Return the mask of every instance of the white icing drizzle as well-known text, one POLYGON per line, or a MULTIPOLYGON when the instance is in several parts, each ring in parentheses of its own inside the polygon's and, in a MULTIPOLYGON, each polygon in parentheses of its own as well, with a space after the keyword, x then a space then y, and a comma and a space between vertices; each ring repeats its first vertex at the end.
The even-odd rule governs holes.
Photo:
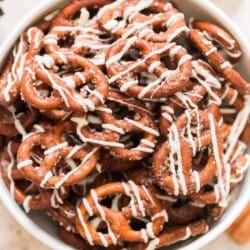
POLYGON ((228 162, 236 144, 247 123, 250 112, 250 96, 246 96, 245 98, 245 102, 244 107, 238 114, 233 124, 229 135, 226 142, 227 148, 226 152, 225 153, 225 161, 228 162))
POLYGON ((79 168, 83 166, 83 164, 87 162, 99 149, 99 147, 96 147, 86 155, 85 156, 82 160, 80 164, 75 168, 62 177, 60 181, 59 181, 55 184, 55 188, 57 189, 63 185, 73 174, 79 170, 79 168))
POLYGON ((190 227, 186 227, 186 232, 184 236, 181 240, 183 241, 188 239, 192 236, 192 232, 190 227))
POLYGON ((12 169, 14 168, 15 160, 14 156, 11 149, 12 145, 12 142, 9 142, 7 146, 7 148, 8 156, 10 157, 10 161, 8 165, 7 166, 7 176, 10 182, 10 193, 13 199, 15 196, 15 183, 12 177, 12 169))
POLYGON ((44 155, 47 155, 52 154, 57 151, 59 151, 59 150, 64 148, 68 146, 68 142, 63 142, 63 143, 53 146, 44 151, 44 155))
POLYGON ((40 184, 41 187, 45 187, 45 185, 47 182, 53 175, 51 171, 50 171, 46 173, 40 184))
POLYGON ((155 214, 152 218, 153 221, 159 218, 163 217, 165 222, 168 222, 168 218, 169 220, 168 216, 167 211, 168 210, 164 209, 160 212, 155 214))
POLYGON ((155 203, 152 197, 147 188, 143 185, 142 186, 142 187, 144 191, 152 205, 155 205, 155 203))
POLYGON ((29 212, 31 208, 30 207, 30 202, 32 198, 32 197, 30 194, 28 197, 27 195, 23 202, 23 204, 22 204, 24 209, 26 213, 30 213, 29 212))
POLYGON ((94 212, 89 203, 87 199, 85 197, 84 199, 83 197, 82 202, 87 212, 90 217, 94 215, 94 212))
POLYGON ((89 124, 88 123, 86 119, 84 118, 72 117, 71 120, 72 121, 76 123, 77 123, 77 134, 79 137, 83 142, 87 142, 96 144, 104 146, 113 147, 124 148, 125 146, 124 144, 115 142, 108 141, 104 141, 93 139, 88 138, 84 136, 81 132, 82 127, 83 127, 89 124))
POLYGON ((99 213, 101 218, 102 218, 102 220, 106 222, 108 229, 108 234, 110 237, 114 245, 117 245, 118 240, 117 239, 115 235, 111 229, 109 224, 106 218, 105 212, 102 207, 99 203, 98 201, 98 197, 95 190, 93 188, 90 192, 90 194, 95 205, 99 213))
POLYGON ((108 67, 112 64, 120 60, 130 48, 135 42, 137 39, 138 38, 134 36, 134 37, 129 38, 126 43, 125 45, 119 53, 114 55, 115 56, 110 57, 106 62, 106 66, 108 67))
POLYGON ((76 209, 77 210, 77 214, 83 229, 88 242, 92 247, 94 245, 93 240, 93 239, 87 225, 86 224, 83 217, 80 209, 79 208, 78 206, 76 209))
POLYGON ((160 242, 160 240, 161 239, 157 238, 155 239, 154 239, 151 241, 150 242, 146 248, 144 249, 147 250, 155 250, 160 242))
POLYGON ((155 136, 159 136, 160 135, 158 131, 152 128, 146 126, 141 123, 135 121, 128 118, 125 118, 124 120, 130 123, 140 129, 155 136))
POLYGON ((141 236, 144 242, 145 243, 146 243, 150 240, 149 239, 148 235, 145 229, 141 229, 140 233, 141 231, 141 236))
POLYGON ((193 180, 196 185, 196 193, 198 193, 200 191, 201 185, 199 173, 198 171, 193 171, 192 174, 193 180))
POLYGON ((187 188, 182 166, 182 158, 180 140, 178 130, 175 123, 170 127, 169 132, 169 143, 170 155, 169 153, 170 169, 174 185, 174 195, 178 195, 180 191, 179 188, 181 187, 182 190, 184 195, 188 194, 187 193, 187 188), (176 164, 178 168, 176 172, 176 164), (178 176, 178 181, 177 179, 178 176))
POLYGON ((125 134, 125 131, 123 129, 116 126, 112 124, 102 124, 102 128, 115 132, 119 134, 125 134))
POLYGON ((111 208, 113 211, 119 211, 119 202, 122 196, 123 195, 117 195, 112 199, 111 208))
POLYGON ((10 106, 9 108, 8 106, 8 109, 11 113, 13 117, 14 121, 15 129, 16 127, 17 131, 22 135, 23 139, 27 134, 24 127, 23 126, 21 122, 17 117, 15 113, 16 112, 16 108, 14 106, 10 106))
POLYGON ((102 219, 98 217, 96 217, 90 221, 91 226, 96 230, 97 230, 100 225, 102 221, 102 219))
POLYGON ((82 149, 85 145, 77 145, 73 147, 71 151, 70 151, 66 157, 68 159, 72 158, 78 151, 82 149))
POLYGON ((231 69, 232 66, 230 62, 228 61, 226 61, 220 65, 221 70, 223 70, 230 67, 231 69))
POLYGON ((17 165, 17 169, 21 169, 28 166, 33 164, 33 161, 30 159, 23 161, 18 163, 17 165))
POLYGON ((59 190, 55 189, 55 191, 54 189, 50 198, 50 203, 52 208, 58 208, 59 206, 59 204, 63 204, 64 203, 61 197, 60 196, 59 190))
POLYGON ((223 158, 221 159, 218 146, 217 139, 217 134, 215 126, 215 121, 213 116, 210 112, 209 114, 209 119, 211 134, 213 148, 213 152, 215 159, 215 160, 217 167, 217 179, 219 191, 222 197, 222 200, 226 198, 229 192, 230 188, 230 169, 228 166, 228 164, 226 164, 223 155, 224 157, 224 153, 222 156, 223 158))
POLYGON ((140 193, 138 187, 134 182, 130 180, 128 183, 129 183, 131 191, 133 192, 136 199, 137 203, 139 207, 139 210, 142 216, 144 217, 146 216, 146 212, 144 204, 142 199, 141 198, 140 193))

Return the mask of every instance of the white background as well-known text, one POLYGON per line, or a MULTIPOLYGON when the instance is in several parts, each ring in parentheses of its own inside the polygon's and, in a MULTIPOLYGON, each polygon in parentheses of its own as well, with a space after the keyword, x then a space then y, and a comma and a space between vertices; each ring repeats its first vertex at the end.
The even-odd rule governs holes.
MULTIPOLYGON (((3 207, 0 202, 0 250, 27 250, 31 249, 42 250, 47 250, 49 249, 41 244, 41 243, 34 239, 22 229, 8 213, 3 207)), ((4 0, 4 2, 0 2, 0 6, 2 6, 5 12, 5 16, 0 18, 0 42, 4 39, 22 16, 35 5, 41 1, 39 0, 4 0)), ((215 3, 222 9, 237 23, 239 27, 247 36, 250 41, 250 0, 214 0, 215 3)), ((243 247, 237 245, 225 234, 218 239, 214 242, 201 250, 250 250, 250 244, 243 247)))

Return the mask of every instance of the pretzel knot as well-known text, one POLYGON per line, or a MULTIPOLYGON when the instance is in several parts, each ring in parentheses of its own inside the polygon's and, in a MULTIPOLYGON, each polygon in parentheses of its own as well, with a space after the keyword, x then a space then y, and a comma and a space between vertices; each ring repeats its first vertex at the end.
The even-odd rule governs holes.
POLYGON ((100 67, 104 65, 105 61, 105 55, 106 51, 110 45, 109 44, 112 38, 108 36, 108 34, 104 31, 99 30, 94 28, 84 27, 76 26, 78 27, 72 27, 56 26, 45 36, 44 41, 44 47, 47 53, 50 54, 56 52, 72 52, 79 55, 87 57, 91 61, 100 67))
POLYGON ((33 57, 39 53, 41 49, 42 45, 42 40, 44 36, 43 32, 37 28, 33 27, 27 30, 22 36, 14 48, 10 57, 7 62, 3 71, 0 77, 0 105, 7 107, 15 103, 15 102, 20 96, 20 86, 23 74, 26 66, 28 66, 33 57))
POLYGON ((25 179, 20 171, 16 168, 16 164, 15 157, 19 146, 19 142, 9 142, 5 148, 1 156, 0 161, 0 168, 2 177, 12 196, 20 205, 22 205, 27 213, 32 209, 39 210, 44 210, 49 209, 51 205, 50 201, 51 195, 51 191, 41 191, 34 183, 30 182, 25 179))
POLYGON ((222 47, 226 54, 234 61, 238 61, 240 58, 242 54, 240 47, 237 41, 227 32, 223 29, 216 25, 205 21, 194 19, 192 19, 190 24, 193 29, 195 29, 199 30, 204 34, 207 39, 218 44, 222 47))
POLYGON ((223 157, 223 138, 219 134, 219 128, 211 113, 199 110, 187 111, 176 120, 176 124, 172 125, 169 130, 168 139, 159 149, 154 156, 153 169, 154 174, 157 184, 171 194, 176 195, 184 194, 185 195, 195 192, 199 192, 202 186, 203 186, 213 179, 216 173, 217 165, 221 163, 220 168, 224 168, 223 157), (213 149, 218 155, 211 154, 207 160, 203 166, 199 165, 199 170, 193 170, 192 167, 193 157, 195 157, 199 151, 203 151, 211 145, 213 149), (193 133, 197 134, 194 139, 193 133), (188 141, 186 138, 187 135, 188 141))
POLYGON ((97 188, 90 191, 90 195, 87 196, 77 208, 77 214, 76 227, 82 237, 88 241, 90 245, 94 244, 106 247, 117 244, 120 239, 128 242, 147 242, 151 238, 155 238, 160 233, 163 228, 164 223, 166 219, 166 213, 163 213, 162 207, 158 200, 144 188, 136 185, 132 182, 127 183, 111 183, 97 188), (116 211, 107 207, 107 206, 102 205, 100 201, 103 200, 109 196, 113 196, 116 195, 124 195, 130 197, 130 202, 127 207, 122 207, 120 211, 116 211), (146 225, 146 228, 143 228, 139 231, 134 230, 129 223, 134 216, 149 217, 149 221, 146 225), (106 234, 96 231, 88 219, 94 216, 99 216, 106 224, 107 230, 106 234))
POLYGON ((108 84, 105 75, 99 70, 97 66, 92 63, 87 59, 71 53, 59 52, 55 52, 54 54, 42 56, 36 56, 34 61, 33 72, 26 71, 23 78, 21 87, 22 93, 26 101, 30 103, 34 107, 45 110, 54 109, 58 109, 63 103, 66 109, 72 108, 71 109, 77 112, 86 112, 90 110, 95 110, 97 106, 99 106, 104 103, 108 93, 108 84), (42 96, 36 89, 34 82, 37 80, 41 81, 50 88, 52 88, 52 95, 46 94, 46 96, 42 96), (72 74, 62 76, 58 76, 60 72, 53 72, 57 69, 64 66, 68 68, 72 67, 79 70, 72 74), (81 92, 77 92, 79 88, 81 92))
POLYGON ((208 40, 204 34, 197 30, 194 29, 189 31, 189 37, 195 47, 197 47, 209 62, 214 69, 221 74, 224 78, 228 80, 237 91, 244 96, 245 94, 250 93, 250 86, 248 82, 235 70, 233 68, 232 64, 224 58, 215 46, 208 40))
POLYGON ((167 3, 162 1, 150 1, 143 3, 138 0, 130 0, 122 3, 118 5, 115 3, 105 10, 99 20, 101 26, 113 35, 120 37, 126 38, 132 35, 136 35, 141 38, 145 39, 149 41, 158 42, 170 42, 183 33, 188 29, 185 22, 184 15, 174 8, 171 3, 167 3))
POLYGON ((189 238, 198 236, 203 234, 207 232, 209 228, 207 222, 204 220, 198 220, 196 221, 188 224, 184 226, 180 226, 167 228, 161 233, 159 237, 151 241, 147 244, 135 244, 127 248, 130 250, 142 250, 147 248, 148 247, 154 247, 154 249, 157 249, 162 247, 169 246, 177 242, 189 239, 189 238))
POLYGON ((96 12, 98 12, 99 8, 111 2, 111 0, 80 0, 78 1, 72 1, 61 10, 60 11, 55 17, 52 21, 50 27, 52 28, 56 26, 82 26, 86 24, 89 21, 91 17, 91 11, 96 12))
POLYGON ((111 48, 107 51, 106 60, 106 64, 107 70, 110 76, 110 82, 118 86, 121 91, 134 96, 140 99, 145 98, 154 99, 168 96, 173 94, 184 88, 191 74, 192 69, 191 60, 191 56, 187 54, 186 49, 173 43, 162 46, 155 50, 152 49, 149 43, 136 37, 133 37, 128 39, 122 39, 110 47, 111 48), (162 63, 159 55, 165 55, 169 56, 177 68, 170 70, 162 63), (144 79, 142 73, 142 72, 146 73, 144 79))
POLYGON ((23 103, 18 101, 13 105, 9 107, 7 108, 9 109, 0 106, 0 134, 3 135, 10 137, 14 137, 21 134, 21 135, 25 136, 26 133, 25 129, 30 129, 37 118, 37 113, 34 111, 26 110, 25 104, 24 106, 23 103), (23 109, 24 110, 20 111, 22 107, 23 109), (18 109, 16 107, 17 105, 18 109))
POLYGON ((150 153, 152 153, 155 143, 156 137, 160 135, 153 120, 152 114, 142 103, 138 101, 133 98, 128 98, 120 93, 114 92, 109 93, 108 101, 106 104, 108 108, 112 110, 112 112, 99 111, 99 114, 106 128, 108 129, 110 124, 112 125, 110 129, 113 127, 119 128, 120 131, 117 131, 119 135, 119 141, 124 146, 120 147, 110 147, 111 151, 110 150, 111 154, 119 158, 130 160, 139 160, 146 157, 150 153))
POLYGON ((94 169, 98 159, 98 148, 95 148, 87 146, 70 146, 66 140, 58 145, 58 141, 54 134, 47 132, 43 133, 37 133, 30 136, 23 141, 18 150, 17 160, 18 164, 17 166, 25 177, 36 183, 42 187, 59 189, 62 186, 68 186, 77 183, 89 174, 94 169), (33 148, 40 147, 41 152, 41 160, 37 166, 32 157, 33 148), (53 174, 59 167, 58 174, 53 174))

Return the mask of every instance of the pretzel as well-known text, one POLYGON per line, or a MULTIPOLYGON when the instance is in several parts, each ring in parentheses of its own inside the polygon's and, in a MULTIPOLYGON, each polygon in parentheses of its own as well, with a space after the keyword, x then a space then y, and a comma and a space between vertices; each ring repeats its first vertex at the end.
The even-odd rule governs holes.
POLYGON ((85 112, 89 110, 94 110, 98 106, 102 104, 106 98, 108 93, 108 86, 106 78, 98 68, 88 60, 82 57, 69 53, 55 53, 45 57, 36 57, 35 60, 37 64, 37 67, 35 72, 36 76, 46 84, 52 87, 60 96, 45 98, 38 94, 34 89, 32 77, 28 71, 23 78, 21 89, 24 97, 30 104, 38 108, 47 110, 48 109, 59 108, 62 101, 61 98, 68 109, 70 108, 78 112, 85 112), (71 81, 65 87, 65 82, 67 83, 67 79, 59 78, 52 72, 43 65, 47 60, 54 63, 51 65, 46 65, 51 67, 55 64, 68 64, 74 67, 80 67, 84 70, 76 74, 71 78, 67 78, 71 81), (87 81, 94 84, 97 89, 92 90, 87 87, 83 89, 81 94, 77 93, 75 89, 76 87, 80 87, 86 84, 87 81))
POLYGON ((17 167, 18 167, 25 177, 44 187, 56 188, 57 189, 62 186, 68 186, 73 184, 79 181, 89 174, 94 168, 98 158, 97 154, 98 148, 87 147, 81 148, 75 152, 76 148, 69 146, 67 142, 56 144, 55 136, 51 134, 47 133, 38 133, 30 136, 22 142, 19 148, 17 158, 18 163, 17 167), (31 158, 32 148, 36 146, 41 146, 46 149, 44 153, 45 157, 41 163, 39 168, 36 168, 31 158), (65 159, 66 163, 65 168, 66 173, 63 173, 64 169, 61 167, 62 172, 54 176, 51 171, 51 170, 57 166, 59 161, 65 159), (71 155, 73 162, 67 163, 67 157, 71 155), (77 165, 73 160, 79 160, 81 164, 77 165), (74 168, 72 170, 68 170, 69 166, 74 168), (74 166, 70 165, 73 164, 74 166))
POLYGON ((204 87, 200 85, 195 84, 197 83, 190 82, 190 85, 194 88, 189 89, 185 92, 182 94, 179 93, 170 98, 165 104, 161 106, 160 127, 161 136, 166 137, 167 134, 172 122, 174 121, 175 112, 180 110, 184 110, 187 108, 194 108, 198 107, 197 104, 199 103, 206 93, 206 91, 204 87))
POLYGON ((102 27, 108 31, 113 35, 126 38, 132 35, 136 35, 141 38, 145 38, 147 40, 157 42, 170 42, 183 33, 187 30, 187 29, 183 14, 181 13, 170 4, 162 1, 158 1, 150 2, 143 3, 138 0, 128 0, 130 1, 123 2, 119 4, 111 3, 104 12, 100 18, 99 21, 102 27), (139 12, 144 9, 144 13, 139 12))
POLYGON ((68 232, 72 232, 72 233, 76 232, 75 225, 74 221, 76 216, 75 208, 70 204, 65 202, 65 203, 60 206, 57 208, 53 208, 49 209, 47 213, 51 216, 53 220, 57 222, 59 226, 63 228, 68 232))
POLYGON ((118 86, 121 91, 139 98, 140 99, 145 98, 154 99, 164 97, 175 93, 184 88, 191 74, 191 56, 187 54, 186 50, 181 47, 174 44, 168 44, 152 51, 149 43, 136 37, 133 37, 128 39, 121 39, 108 49, 106 56, 106 65, 108 73, 111 78, 110 81, 118 86), (144 83, 135 79, 135 77, 138 73, 144 71, 149 72, 159 79, 153 81, 147 86, 143 86, 144 83), (135 61, 128 59, 128 62, 123 63, 123 58, 128 50, 127 48, 134 48, 139 50, 142 55, 142 59, 135 61), (158 54, 163 54, 171 55, 171 59, 176 63, 176 70, 169 70, 162 65, 158 54))
POLYGON ((80 0, 78 1, 73 1, 64 7, 56 16, 53 20, 51 24, 52 28, 56 26, 75 26, 80 25, 80 26, 84 25, 86 21, 88 21, 89 16, 90 14, 87 8, 91 8, 95 7, 95 8, 104 6, 110 2, 110 0, 80 0), (75 20, 73 19, 75 14, 83 9, 83 13, 77 21, 77 19, 75 20))
POLYGON ((40 51, 42 45, 41 42, 43 35, 42 31, 36 28, 32 27, 23 34, 18 42, 14 48, 11 56, 8 61, 0 78, 0 91, 1 95, 0 100, 0 104, 6 107, 13 104, 18 98, 20 94, 20 84, 25 68, 29 63, 32 58, 40 51))
POLYGON ((207 232, 208 230, 208 226, 206 221, 204 220, 201 220, 191 223, 186 226, 182 226, 170 228, 166 228, 160 235, 160 236, 153 240, 148 244, 147 245, 143 244, 137 244, 127 248, 130 250, 142 250, 147 248, 145 247, 150 247, 153 249, 158 249, 164 246, 168 246, 181 241, 186 240, 192 237, 197 237, 195 236, 201 235, 207 232))
POLYGON ((229 57, 235 61, 239 60, 242 54, 240 47, 238 43, 230 34, 220 27, 207 21, 194 19, 190 21, 191 28, 199 30, 205 35, 207 39, 213 42, 218 43, 229 57))
POLYGON ((123 147, 111 147, 111 154, 119 158, 130 160, 140 160, 145 157, 150 153, 151 153, 154 147, 156 137, 159 135, 153 120, 151 114, 141 103, 134 99, 128 98, 125 96, 116 92, 110 92, 108 98, 107 107, 112 109, 113 105, 118 108, 117 115, 113 112, 112 113, 103 111, 99 111, 100 116, 104 124, 109 125, 112 132, 114 126, 114 131, 120 135, 119 141, 125 140, 123 147), (126 148, 126 135, 133 133, 143 133, 137 146, 133 146, 126 148), (122 115, 122 108, 128 109, 127 114, 122 115), (121 109, 121 115, 123 119, 119 118, 119 106, 121 109), (118 116, 118 118, 115 117, 118 116))
POLYGON ((14 137, 20 134, 24 135, 25 137, 26 131, 24 131, 28 128, 32 127, 32 125, 35 121, 37 117, 37 114, 33 111, 27 110, 25 109, 20 112, 20 106, 24 106, 22 102, 17 102, 12 106, 11 106, 7 109, 3 107, 0 106, 0 115, 1 119, 0 124, 0 134, 10 137, 14 137), (19 110, 17 110, 16 106, 19 106, 19 110))
POLYGON ((238 90, 241 95, 245 95, 245 94, 249 93, 249 85, 246 81, 238 72, 234 70, 230 62, 226 61, 224 58, 217 49, 202 33, 197 30, 190 30, 189 33, 189 37, 190 39, 193 43, 196 48, 198 48, 205 57, 209 62, 213 68, 229 81, 236 90, 238 90))
POLYGON ((199 171, 190 171, 190 167, 192 166, 192 156, 196 155, 198 151, 205 148, 209 145, 214 145, 213 138, 216 138, 216 142, 218 149, 218 156, 220 160, 222 160, 223 150, 223 139, 218 135, 219 131, 214 120, 212 113, 201 111, 194 111, 190 112, 188 111, 179 117, 169 130, 168 140, 165 142, 154 156, 153 171, 158 185, 166 190, 171 194, 177 195, 182 194, 186 195, 193 192, 197 191, 214 177, 216 172, 216 161, 213 155, 210 156, 206 165, 199 171), (191 125, 196 124, 198 131, 197 139, 193 139, 191 125), (179 160, 178 151, 174 151, 174 142, 180 147, 181 160, 179 160), (185 140, 183 134, 188 133, 189 142, 185 140), (178 165, 178 174, 174 168, 174 165, 178 165), (200 131, 201 126, 205 130, 200 131), (177 160, 173 159, 176 154, 177 160), (167 169, 164 171, 161 169, 163 168, 167 169), (210 127, 211 131, 207 131, 210 127), (186 129, 186 124, 189 124, 186 129), (212 124, 214 128, 211 129, 212 124))
POLYGON ((15 157, 19 144, 18 142, 9 142, 5 148, 1 157, 0 161, 1 173, 2 177, 12 196, 19 204, 23 206, 27 214, 31 209, 40 210, 48 209, 50 206, 50 192, 47 191, 42 193, 38 191, 40 190, 30 182, 27 186, 27 183, 23 182, 23 188, 22 185, 18 185, 16 181, 20 181, 25 180, 21 173, 16 167, 15 157))
POLYGON ((163 227, 164 221, 164 216, 161 215, 162 207, 156 198, 139 186, 137 186, 132 182, 127 183, 111 183, 100 187, 90 192, 90 193, 77 208, 77 213, 78 215, 76 223, 77 229, 81 236, 87 240, 90 245, 96 244, 98 245, 107 247, 111 245, 115 245, 118 243, 118 239, 133 242, 139 242, 148 241, 150 237, 159 234, 163 227), (134 197, 130 202, 130 206, 123 208, 121 212, 114 212, 110 209, 101 205, 98 200, 100 200, 110 195, 116 195, 119 194, 134 197), (148 224, 151 229, 152 234, 148 235, 145 230, 137 231, 133 230, 127 221, 132 218, 135 213, 143 216, 147 215, 151 217, 152 222, 148 224), (98 215, 106 222, 108 229, 108 233, 104 234, 96 232, 87 219, 94 215, 98 215), (126 230, 120 230, 122 224, 122 228, 126 228, 126 230), (134 206, 134 212, 132 212, 132 206, 134 206), (117 219, 117 218, 119 218, 119 224, 117 219))

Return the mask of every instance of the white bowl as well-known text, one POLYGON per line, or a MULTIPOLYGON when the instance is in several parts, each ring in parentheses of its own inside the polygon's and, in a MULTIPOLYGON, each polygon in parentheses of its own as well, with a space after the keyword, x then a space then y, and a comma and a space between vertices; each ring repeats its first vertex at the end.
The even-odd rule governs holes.
MULTIPOLYGON (((0 179, 0 197, 3 203, 17 221, 31 234, 46 245, 54 249, 67 250, 73 249, 62 242, 57 235, 56 228, 51 220, 41 213, 33 212, 28 215, 27 216, 11 197, 1 178, 0 179)), ((238 41, 242 49, 244 55, 239 65, 239 69, 244 76, 248 79, 250 79, 250 73, 248 73, 248 67, 250 59, 250 46, 244 36, 230 19, 220 10, 213 4, 207 0, 172 0, 188 16, 210 20, 219 24, 231 32, 238 41)), ((227 210, 220 220, 213 224, 209 232, 202 236, 188 241, 178 245, 177 249, 188 250, 194 250, 202 248, 221 234, 228 228, 241 212, 249 200, 250 177, 250 173, 249 171, 244 180, 236 189, 233 193, 232 202, 227 210)), ((68 1, 66 0, 44 0, 21 21, 19 23, 0 48, 0 62, 4 63, 4 59, 8 54, 11 48, 21 33, 29 26, 48 13, 54 10, 68 1)), ((4 65, 0 64, 0 68, 4 65)))

